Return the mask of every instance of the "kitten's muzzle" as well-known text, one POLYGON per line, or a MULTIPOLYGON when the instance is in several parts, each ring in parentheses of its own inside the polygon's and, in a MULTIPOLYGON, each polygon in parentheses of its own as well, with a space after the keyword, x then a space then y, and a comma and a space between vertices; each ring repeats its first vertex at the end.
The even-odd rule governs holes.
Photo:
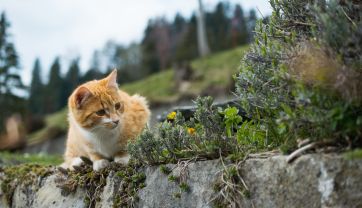
POLYGON ((112 120, 112 121, 105 123, 103 123, 103 127, 104 126, 108 128, 113 129, 117 127, 119 123, 119 120, 112 120))

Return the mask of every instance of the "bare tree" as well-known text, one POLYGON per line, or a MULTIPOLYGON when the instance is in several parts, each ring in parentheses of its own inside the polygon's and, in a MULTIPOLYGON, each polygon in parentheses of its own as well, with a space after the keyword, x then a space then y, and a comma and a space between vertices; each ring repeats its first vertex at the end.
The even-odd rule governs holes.
POLYGON ((199 53, 201 56, 205 56, 209 54, 210 52, 209 45, 208 47, 208 42, 206 34, 205 20, 204 16, 204 12, 202 0, 198 0, 199 6, 199 14, 197 17, 197 27, 198 41, 198 45, 199 53))

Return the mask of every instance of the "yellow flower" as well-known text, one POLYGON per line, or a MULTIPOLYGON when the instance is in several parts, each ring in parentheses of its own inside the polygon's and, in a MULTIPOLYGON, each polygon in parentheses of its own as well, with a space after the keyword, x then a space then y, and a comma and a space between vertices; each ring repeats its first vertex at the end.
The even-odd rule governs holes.
POLYGON ((190 127, 190 128, 187 129, 187 132, 191 135, 193 135, 194 134, 196 130, 195 129, 190 127))
POLYGON ((170 120, 174 120, 176 116, 176 112, 172 111, 174 112, 172 112, 167 115, 167 119, 170 120))

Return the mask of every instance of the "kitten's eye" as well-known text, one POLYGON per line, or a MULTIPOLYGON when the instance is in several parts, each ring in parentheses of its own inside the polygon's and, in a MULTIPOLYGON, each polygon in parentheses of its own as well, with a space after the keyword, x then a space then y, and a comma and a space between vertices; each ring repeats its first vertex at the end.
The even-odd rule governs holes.
POLYGON ((95 113, 99 116, 104 116, 106 113, 107 112, 103 109, 100 110, 95 113))
POLYGON ((116 103, 115 105, 115 109, 118 110, 120 109, 121 105, 120 103, 116 103))

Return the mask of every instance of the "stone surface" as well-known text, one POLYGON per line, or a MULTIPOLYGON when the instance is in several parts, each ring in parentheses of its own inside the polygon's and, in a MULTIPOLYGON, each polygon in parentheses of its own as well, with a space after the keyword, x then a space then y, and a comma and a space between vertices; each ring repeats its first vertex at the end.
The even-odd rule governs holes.
POLYGON ((202 161, 175 168, 175 165, 168 165, 169 168, 173 170, 171 174, 182 179, 184 178, 184 182, 189 186, 190 190, 187 192, 180 192, 179 184, 176 182, 172 182, 168 180, 168 176, 161 172, 159 167, 153 167, 145 169, 146 177, 146 187, 139 192, 140 201, 139 202, 139 207, 151 208, 154 207, 190 207, 188 208, 197 207, 211 207, 210 202, 213 196, 213 189, 214 181, 216 181, 222 167, 219 161, 202 161), (182 193, 180 198, 173 196, 177 193, 182 193))
POLYGON ((119 179, 114 177, 114 173, 112 171, 107 178, 106 181, 106 185, 103 189, 103 191, 100 197, 101 199, 101 201, 96 204, 96 208, 108 207, 112 207, 113 205, 113 200, 116 193, 118 192, 121 182, 119 179))
POLYGON ((84 200, 83 200, 86 194, 84 190, 78 189, 75 193, 64 196, 61 194, 61 190, 57 186, 57 182, 60 176, 54 175, 46 178, 42 185, 33 196, 30 206, 25 207, 45 207, 43 208, 51 207, 64 208, 62 207, 73 208, 81 208, 85 207, 84 200))
MULTIPOLYGON (((362 207, 362 160, 346 160, 338 155, 328 154, 330 155, 306 155, 299 158, 290 164, 286 163, 286 156, 277 156, 266 159, 249 159, 241 166, 241 174, 250 191, 250 197, 241 201, 242 207, 362 207)), ((189 192, 181 192, 177 183, 168 180, 168 176, 161 172, 159 167, 148 167, 143 170, 146 175, 146 187, 139 191, 139 198, 138 207, 152 208, 157 207, 170 207, 174 208, 181 207, 212 207, 211 200, 214 196, 213 185, 219 179, 223 166, 218 160, 185 163, 181 165, 166 165, 173 170, 171 174, 176 176, 188 184, 190 188, 189 192), (180 198, 174 196, 177 192, 181 193, 180 198)), ((83 199, 86 195, 86 190, 78 189, 76 193, 63 196, 56 182, 62 179, 61 174, 54 174, 40 181, 34 186, 20 186, 16 188, 13 198, 13 207, 72 207, 76 208, 85 206, 83 199)), ((121 181, 111 173, 107 179, 107 184, 104 188, 96 207, 112 207, 114 196, 118 191, 121 181)), ((0 208, 8 207, 2 191, 0 191, 0 208)))
POLYGON ((250 189, 251 196, 250 200, 244 200, 245 207, 252 207, 252 202, 255 207, 290 207, 362 207, 362 160, 348 161, 337 155, 308 155, 299 158, 291 164, 285 163, 285 157, 281 156, 274 157, 264 160, 247 160, 242 169, 243 177, 250 189))

